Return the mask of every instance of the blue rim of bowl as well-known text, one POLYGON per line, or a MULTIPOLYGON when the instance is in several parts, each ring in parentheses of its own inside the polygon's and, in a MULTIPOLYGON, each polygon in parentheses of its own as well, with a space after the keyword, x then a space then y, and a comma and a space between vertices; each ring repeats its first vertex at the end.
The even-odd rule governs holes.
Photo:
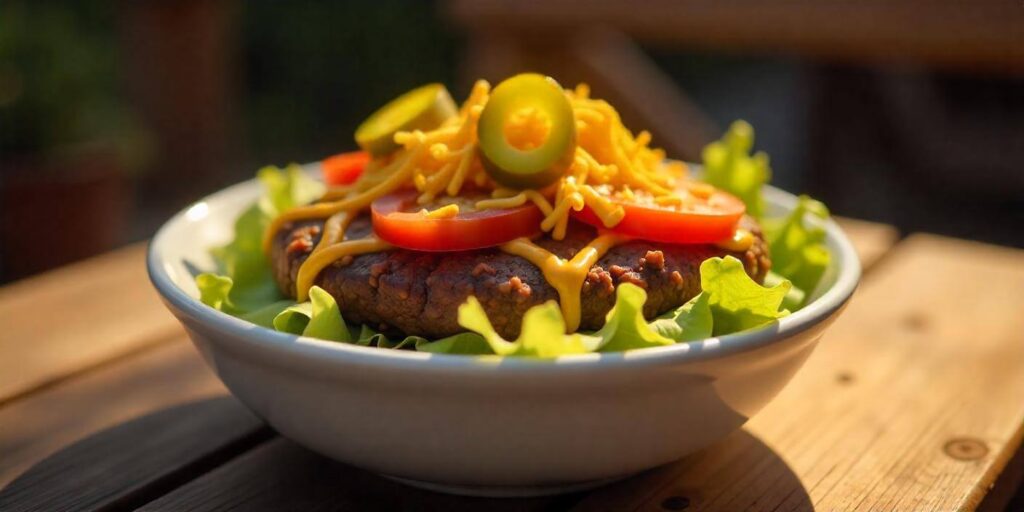
MULTIPOLYGON (((161 260, 154 250, 169 227, 183 220, 190 205, 171 218, 159 229, 147 248, 147 269, 151 282, 164 300, 188 316, 227 336, 224 341, 233 342, 232 337, 245 340, 263 351, 290 357, 297 356, 315 363, 343 362, 368 367, 477 372, 510 371, 579 370, 622 368, 703 361, 749 351, 772 344, 813 328, 841 310, 857 288, 861 273, 860 263, 852 244, 832 218, 820 224, 826 230, 826 242, 832 241, 838 271, 834 284, 817 298, 800 310, 764 327, 738 333, 708 338, 701 341, 627 351, 563 356, 550 359, 511 357, 451 355, 375 348, 315 339, 271 330, 211 308, 190 295, 175 284, 160 264, 161 260)), ((791 194, 767 185, 764 192, 769 201, 791 211, 798 199, 791 194)), ((198 202, 212 202, 254 185, 251 180, 231 186, 204 198, 198 202)))

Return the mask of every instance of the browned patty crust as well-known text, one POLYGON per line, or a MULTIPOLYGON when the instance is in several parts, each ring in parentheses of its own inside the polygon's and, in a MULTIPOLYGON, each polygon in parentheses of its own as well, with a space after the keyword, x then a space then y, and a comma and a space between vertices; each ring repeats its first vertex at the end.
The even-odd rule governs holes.
MULTIPOLYGON (((493 249, 443 253, 396 250, 344 258, 325 268, 314 282, 335 297, 346 321, 366 324, 390 335, 402 334, 438 338, 464 331, 457 323, 457 308, 472 294, 481 302, 497 332, 510 340, 518 335, 523 315, 531 307, 560 297, 537 267, 523 258, 493 249)), ((648 295, 644 310, 645 317, 651 318, 682 305, 700 292, 699 266, 707 258, 731 255, 742 261, 748 274, 761 283, 771 264, 759 226, 751 218, 744 218, 741 225, 755 234, 755 242, 746 252, 731 252, 713 245, 679 245, 634 241, 612 248, 592 267, 581 292, 581 330, 596 330, 602 326, 606 315, 614 303, 616 285, 625 282, 633 283, 645 289, 648 295)), ((295 281, 299 267, 319 240, 323 220, 297 222, 286 225, 276 235, 272 251, 272 262, 275 278, 282 292, 289 297, 295 297, 295 281)), ((535 242, 562 258, 570 258, 597 235, 589 226, 571 222, 566 238, 557 242, 546 235, 535 242)), ((345 239, 363 238, 371 232, 369 218, 362 217, 352 222, 345 239)))

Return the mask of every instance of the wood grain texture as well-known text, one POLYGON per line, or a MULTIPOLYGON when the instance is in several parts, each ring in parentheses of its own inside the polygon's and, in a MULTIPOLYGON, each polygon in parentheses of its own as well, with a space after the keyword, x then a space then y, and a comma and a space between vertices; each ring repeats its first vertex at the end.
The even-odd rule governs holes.
POLYGON ((0 288, 0 318, 3 326, 0 335, 0 404, 33 389, 55 382, 72 374, 146 347, 163 342, 183 331, 173 317, 160 302, 147 277, 144 260, 145 244, 135 244, 119 250, 0 288))
POLYGON ((202 398, 227 394, 224 387, 204 364, 196 351, 185 338, 179 338, 169 343, 123 359, 115 363, 65 381, 0 408, 0 488, 30 466, 71 443, 91 434, 147 413, 173 405, 202 398))
POLYGON ((277 439, 263 445, 149 504, 141 509, 149 511, 178 510, 204 511, 249 510, 359 511, 364 510, 413 511, 517 511, 562 510, 565 506, 558 506, 567 498, 496 499, 463 497, 441 494, 409 487, 315 454, 285 439, 277 439))
POLYGON ((852 242, 864 269, 868 269, 881 259, 896 243, 899 238, 899 232, 892 226, 879 223, 843 217, 835 217, 834 219, 848 236, 852 242))
POLYGON ((985 496, 977 510, 981 512, 1001 512, 1020 511, 1024 510, 1024 446, 1018 448, 1016 453, 999 475, 992 487, 985 496))
POLYGON ((585 498, 578 510, 662 510, 666 500, 688 500, 687 510, 974 510, 1020 445, 1024 419, 1024 252, 926 235, 914 235, 902 243, 869 276, 843 315, 826 335, 818 349, 790 385, 743 429, 723 442, 692 457, 604 489, 585 498))
POLYGON ((220 397, 165 409, 103 431, 66 447, 36 465, 0 491, 0 509, 10 512, 36 510, 130 509, 144 504, 270 437, 273 432, 232 397, 220 397))

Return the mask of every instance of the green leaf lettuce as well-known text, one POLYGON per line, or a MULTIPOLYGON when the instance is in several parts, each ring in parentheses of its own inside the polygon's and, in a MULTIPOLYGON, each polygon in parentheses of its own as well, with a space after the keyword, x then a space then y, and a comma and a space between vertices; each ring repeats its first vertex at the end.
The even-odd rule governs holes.
POLYGON ((310 290, 310 301, 292 305, 280 312, 273 320, 275 330, 337 342, 352 342, 352 335, 342 316, 334 297, 318 286, 313 286, 310 290))
POLYGON ((458 321, 461 326, 480 335, 487 342, 494 354, 502 356, 527 356, 543 358, 557 357, 563 355, 588 353, 594 351, 598 346, 600 338, 580 333, 566 334, 565 322, 558 305, 553 300, 534 307, 528 310, 523 318, 520 336, 514 341, 505 340, 495 331, 479 301, 472 296, 458 309, 458 321))
POLYGON ((715 336, 729 334, 762 326, 788 314, 782 307, 782 303, 790 288, 789 282, 783 282, 769 289, 758 284, 747 275, 740 261, 730 256, 725 258, 712 258, 703 262, 700 269, 703 294, 707 295, 713 325, 712 332, 715 336))
POLYGON ((802 194, 799 198, 796 208, 781 220, 766 220, 764 227, 772 260, 773 271, 792 282, 795 287, 810 295, 815 290, 830 262, 830 253, 824 242, 825 236, 824 229, 806 224, 806 219, 808 215, 824 220, 828 218, 829 212, 823 203, 802 194))
POLYGON ((631 283, 624 283, 619 285, 616 291, 616 303, 607 315, 605 325, 595 334, 602 340, 600 350, 610 352, 674 344, 676 340, 659 332, 643 316, 643 306, 646 301, 646 292, 641 288, 631 283))
POLYGON ((771 172, 768 155, 761 151, 750 155, 754 140, 754 131, 750 124, 745 121, 739 120, 733 123, 721 140, 708 144, 702 152, 703 164, 703 181, 731 193, 743 201, 747 208, 747 213, 757 219, 762 218, 765 213, 765 205, 761 189, 770 180, 771 172))
POLYGON ((773 270, 767 279, 774 284, 788 279, 793 285, 785 303, 786 307, 795 310, 803 306, 807 298, 813 293, 830 262, 830 254, 824 243, 824 229, 807 226, 804 218, 809 215, 825 220, 830 215, 825 205, 806 196, 800 196, 796 209, 781 218, 765 218, 766 213, 762 190, 770 178, 771 172, 767 155, 762 152, 750 154, 754 141, 754 130, 746 121, 738 120, 733 123, 721 139, 706 146, 703 152, 703 180, 740 198, 746 205, 748 214, 761 221, 769 246, 773 270))
POLYGON ((270 265, 262 248, 262 239, 265 229, 276 215, 286 209, 311 202, 323 193, 323 185, 303 172, 300 166, 294 164, 283 170, 272 167, 265 167, 258 172, 257 178, 263 189, 263 194, 258 202, 243 212, 234 224, 235 238, 226 245, 210 250, 216 265, 215 272, 197 276, 196 281, 201 300, 210 306, 236 316, 253 312, 281 300, 280 293, 273 278, 270 265))

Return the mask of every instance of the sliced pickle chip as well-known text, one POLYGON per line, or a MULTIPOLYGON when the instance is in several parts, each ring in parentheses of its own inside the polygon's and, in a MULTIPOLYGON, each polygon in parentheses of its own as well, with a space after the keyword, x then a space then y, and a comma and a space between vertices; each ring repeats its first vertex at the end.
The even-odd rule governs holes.
POLYGON ((572 163, 576 144, 575 120, 572 108, 561 86, 552 78, 533 73, 516 75, 500 83, 493 91, 481 114, 478 125, 479 153, 485 170, 495 181, 505 186, 519 189, 544 187, 561 177, 572 163))
POLYGON ((421 130, 429 130, 440 126, 444 121, 457 114, 457 107, 443 84, 433 83, 409 91, 389 102, 368 117, 355 131, 355 140, 360 147, 376 157, 387 155, 400 147, 394 141, 394 134, 400 131, 421 130))

